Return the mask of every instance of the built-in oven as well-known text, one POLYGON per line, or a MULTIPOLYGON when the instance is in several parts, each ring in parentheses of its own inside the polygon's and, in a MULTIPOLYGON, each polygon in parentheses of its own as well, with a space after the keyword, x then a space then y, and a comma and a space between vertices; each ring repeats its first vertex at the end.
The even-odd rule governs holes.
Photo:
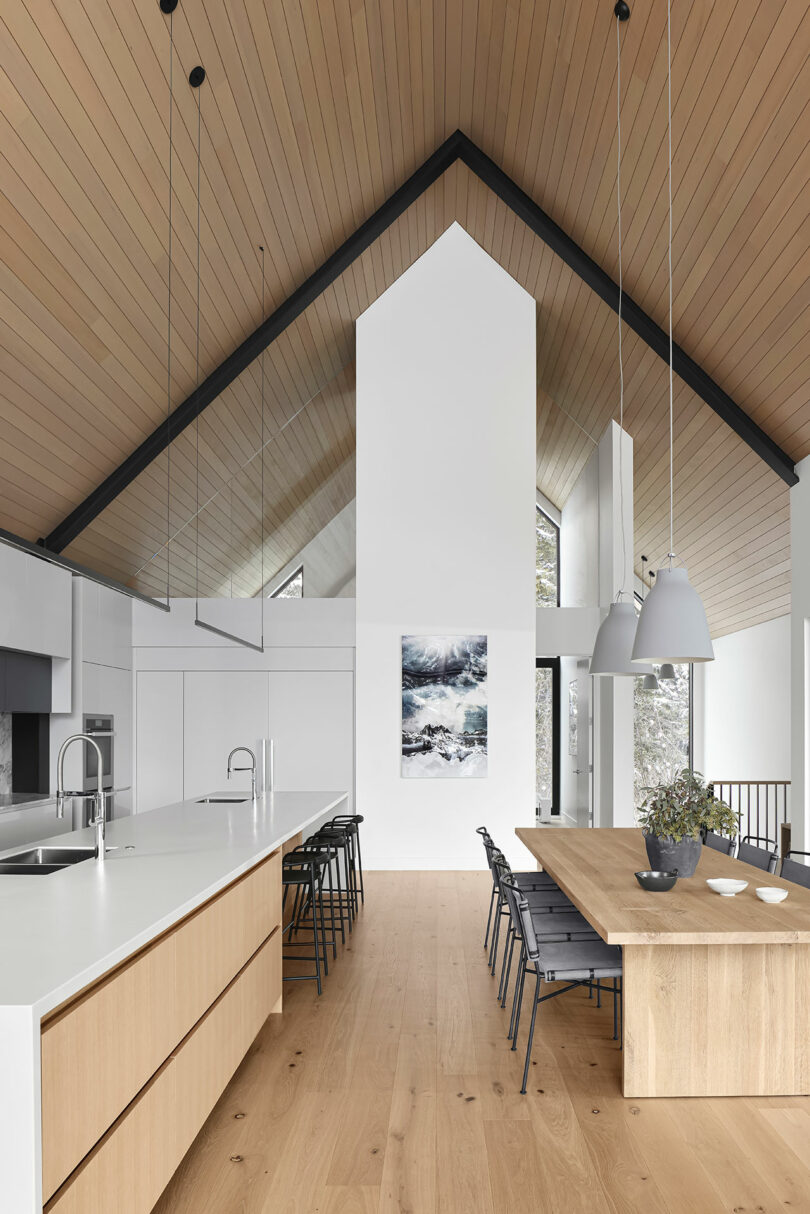
MULTIPOLYGON (((114 816, 114 716, 106 716, 85 714, 83 720, 83 732, 94 739, 99 748, 102 758, 102 770, 101 787, 105 797, 105 816, 110 821, 114 816)), ((89 792, 97 791, 98 786, 98 759, 94 747, 85 745, 84 753, 83 790, 89 792)), ((91 804, 88 800, 85 804, 85 825, 89 821, 91 814, 91 804)))

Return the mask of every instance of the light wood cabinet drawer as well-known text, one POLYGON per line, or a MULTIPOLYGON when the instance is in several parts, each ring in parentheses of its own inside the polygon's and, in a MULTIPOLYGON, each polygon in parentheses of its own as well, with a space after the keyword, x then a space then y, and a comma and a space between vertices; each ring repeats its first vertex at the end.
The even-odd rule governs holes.
POLYGON ((281 991, 281 933, 276 931, 205 1015, 62 1188, 45 1207, 46 1214, 149 1214, 182 1158, 259 1031, 281 991))
POLYGON ((43 1025, 41 1041, 43 1199, 47 1199, 68 1176, 280 922, 281 881, 279 852, 273 855, 73 1001, 43 1025))

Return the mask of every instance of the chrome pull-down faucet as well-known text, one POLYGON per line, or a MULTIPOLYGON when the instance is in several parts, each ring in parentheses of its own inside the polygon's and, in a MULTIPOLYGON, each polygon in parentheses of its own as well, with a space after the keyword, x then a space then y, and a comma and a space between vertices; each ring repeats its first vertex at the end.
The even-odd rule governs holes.
POLYGON ((232 771, 251 771, 251 791, 253 800, 255 801, 257 792, 256 783, 256 757, 253 751, 244 746, 240 746, 233 749, 228 756, 227 771, 227 778, 230 779, 232 771), (232 766, 232 760, 234 755, 240 752, 247 753, 251 759, 251 766, 232 766))
POLYGON ((58 753, 57 766, 56 814, 58 819, 64 818, 64 803, 66 798, 92 799, 95 813, 90 822, 95 828, 95 839, 96 859, 104 861, 106 853, 105 826, 106 826, 104 796, 102 788, 103 762, 101 751, 96 741, 89 735, 81 733, 69 736, 63 743, 58 753), (85 791, 65 791, 63 770, 65 753, 71 744, 78 741, 88 743, 95 749, 97 758, 98 788, 97 793, 89 793, 85 791))

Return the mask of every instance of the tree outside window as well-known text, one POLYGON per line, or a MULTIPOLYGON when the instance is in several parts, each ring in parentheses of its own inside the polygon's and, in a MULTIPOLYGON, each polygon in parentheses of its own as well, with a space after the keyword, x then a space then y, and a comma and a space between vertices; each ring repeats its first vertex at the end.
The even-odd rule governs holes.
POLYGON ((691 672, 688 664, 674 666, 676 676, 675 680, 660 680, 656 691, 644 690, 642 677, 634 678, 634 800, 637 809, 647 797, 646 788, 671 780, 677 772, 690 765, 691 741, 691 672))
POLYGON ((559 607, 559 529, 538 506, 536 510, 536 605, 541 606, 559 607))

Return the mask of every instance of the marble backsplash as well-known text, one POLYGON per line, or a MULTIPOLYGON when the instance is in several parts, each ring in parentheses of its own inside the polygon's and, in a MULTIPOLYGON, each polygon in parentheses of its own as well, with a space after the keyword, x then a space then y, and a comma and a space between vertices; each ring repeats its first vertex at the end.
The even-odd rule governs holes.
POLYGON ((0 713, 0 794, 12 792, 12 713, 0 713))

